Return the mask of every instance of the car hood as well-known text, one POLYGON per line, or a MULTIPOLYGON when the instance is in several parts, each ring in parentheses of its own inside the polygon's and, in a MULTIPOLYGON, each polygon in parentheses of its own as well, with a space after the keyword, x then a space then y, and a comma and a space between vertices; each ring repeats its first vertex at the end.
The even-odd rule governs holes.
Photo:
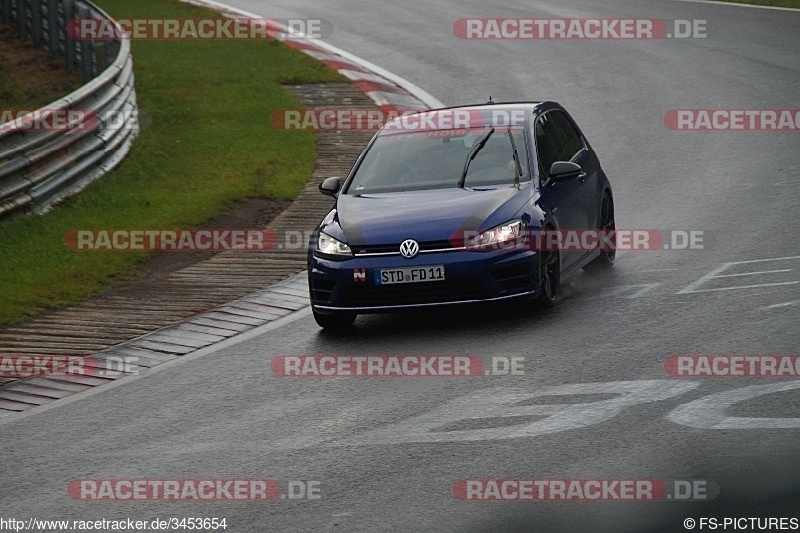
POLYGON ((394 244, 409 238, 422 242, 450 240, 457 232, 483 230, 514 218, 530 195, 530 187, 507 187, 492 189, 463 189, 459 188, 358 195, 339 195, 337 202, 336 220, 350 246, 367 245, 394 244))

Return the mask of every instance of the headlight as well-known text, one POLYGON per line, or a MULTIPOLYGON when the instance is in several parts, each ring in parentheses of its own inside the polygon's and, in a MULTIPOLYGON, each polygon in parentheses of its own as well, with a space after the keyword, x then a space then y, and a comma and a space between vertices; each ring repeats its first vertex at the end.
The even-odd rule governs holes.
POLYGON ((467 248, 487 251, 499 249, 512 249, 520 243, 523 235, 523 223, 519 220, 515 220, 492 228, 468 239, 467 248))
POLYGON ((324 233, 320 233, 317 244, 317 252, 325 255, 345 257, 346 256, 352 256, 352 251, 348 245, 324 233))

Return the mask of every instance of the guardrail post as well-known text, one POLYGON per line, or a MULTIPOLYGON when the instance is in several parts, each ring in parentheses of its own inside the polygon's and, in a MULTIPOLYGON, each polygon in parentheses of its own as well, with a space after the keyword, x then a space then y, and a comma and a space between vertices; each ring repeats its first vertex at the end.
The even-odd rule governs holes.
POLYGON ((64 37, 65 55, 65 59, 68 70, 77 70, 76 51, 77 42, 73 39, 71 39, 66 29, 73 18, 75 18, 75 8, 73 0, 66 0, 63 4, 64 28, 63 33, 64 37))
POLYGON ((28 37, 26 33, 27 27, 26 15, 28 8, 28 0, 17 0, 16 24, 18 33, 22 38, 28 37))
POLYGON ((42 4, 35 5, 31 4, 31 14, 32 18, 31 23, 31 32, 33 41, 36 46, 39 47, 43 44, 42 25, 42 4))
POLYGON ((104 62, 102 66, 103 69, 108 67, 113 61, 113 55, 112 48, 116 48, 113 41, 106 41, 104 44, 104 62))
POLYGON ((47 30, 48 34, 47 41, 48 50, 53 54, 57 54, 59 50, 59 36, 57 18, 58 0, 48 0, 47 7, 47 30))
MULTIPOLYGON (((94 41, 88 39, 84 39, 79 42, 81 70, 83 78, 85 82, 91 79, 95 75, 94 62, 94 55, 95 50, 94 41)), ((91 13, 88 7, 79 3, 76 10, 77 18, 90 18, 91 13)))

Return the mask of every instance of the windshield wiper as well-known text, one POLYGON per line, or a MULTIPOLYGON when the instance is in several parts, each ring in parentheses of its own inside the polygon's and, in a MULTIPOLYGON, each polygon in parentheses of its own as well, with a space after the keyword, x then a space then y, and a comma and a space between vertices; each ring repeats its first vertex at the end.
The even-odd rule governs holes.
POLYGON ((519 156, 514 138, 512 132, 511 127, 509 127, 508 132, 509 138, 512 146, 513 152, 513 156, 515 164, 515 186, 519 186, 521 175, 522 177, 522 171, 520 163, 519 156))
POLYGON ((488 133, 471 151, 466 161, 458 183, 458 188, 464 188, 465 183, 467 174, 471 161, 476 157, 478 152, 483 148, 489 139, 493 134, 495 130, 494 126, 488 133))

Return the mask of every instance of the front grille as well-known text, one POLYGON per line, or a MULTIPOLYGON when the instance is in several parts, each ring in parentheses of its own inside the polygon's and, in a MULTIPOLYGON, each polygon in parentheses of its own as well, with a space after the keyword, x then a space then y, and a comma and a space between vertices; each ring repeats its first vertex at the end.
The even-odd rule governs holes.
POLYGON ((343 303, 343 307, 383 307, 388 306, 442 303, 486 299, 488 295, 482 285, 476 279, 466 279, 464 280, 448 280, 431 282, 388 285, 353 285, 348 291, 343 303))
POLYGON ((503 289, 505 291, 530 291, 533 287, 533 280, 530 266, 526 264, 521 264, 500 269, 496 269, 491 272, 492 276, 503 289))
MULTIPOLYGON (((353 249, 356 256, 368 254, 382 254, 395 253, 399 255, 400 242, 395 244, 377 245, 354 245, 353 249)), ((453 248, 454 243, 449 240, 438 240, 438 241, 419 242, 421 252, 435 250, 445 250, 453 248)))

